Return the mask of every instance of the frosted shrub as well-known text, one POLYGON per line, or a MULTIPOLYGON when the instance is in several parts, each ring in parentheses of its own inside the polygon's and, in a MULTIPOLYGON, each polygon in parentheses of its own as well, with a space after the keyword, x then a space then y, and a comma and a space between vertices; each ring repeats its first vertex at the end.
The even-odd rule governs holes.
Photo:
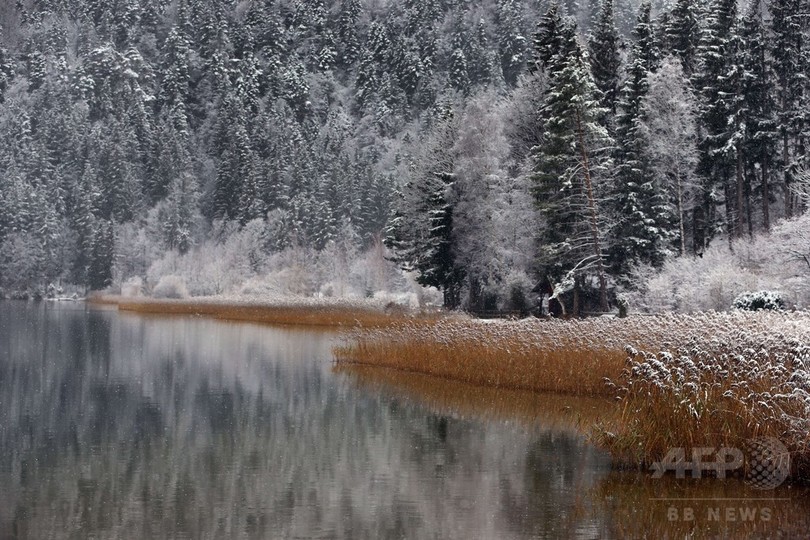
POLYGON ((189 295, 186 285, 183 279, 175 275, 168 275, 161 277, 158 283, 153 290, 153 297, 164 299, 180 299, 187 298, 189 295))
POLYGON ((810 276, 789 254, 795 250, 787 241, 795 235, 786 237, 781 234, 782 230, 791 226, 793 222, 784 222, 775 228, 771 236, 735 242, 733 252, 724 242, 715 242, 700 256, 688 255, 667 260, 661 269, 641 268, 636 270, 634 280, 638 288, 628 293, 631 306, 646 312, 676 311, 685 313, 716 310, 721 311, 730 309, 738 296, 746 292, 760 290, 780 290, 782 299, 788 304, 797 304, 803 300, 810 276))
POLYGON ((760 291, 756 292, 745 292, 736 297, 732 305, 736 309, 749 311, 768 310, 781 310, 785 308, 785 302, 780 292, 774 291, 760 291))
POLYGON ((136 276, 127 280, 122 284, 121 289, 121 296, 128 297, 136 297, 143 296, 144 283, 142 278, 136 276))

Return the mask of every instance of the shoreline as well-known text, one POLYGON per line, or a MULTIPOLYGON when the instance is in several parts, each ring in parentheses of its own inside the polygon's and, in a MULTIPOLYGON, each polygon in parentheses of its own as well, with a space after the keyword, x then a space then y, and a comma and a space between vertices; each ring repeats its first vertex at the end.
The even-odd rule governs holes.
POLYGON ((122 312, 160 315, 203 316, 226 320, 350 331, 333 350, 336 370, 363 373, 364 382, 390 379, 402 387, 402 382, 423 375, 431 377, 429 383, 405 384, 408 390, 429 387, 428 395, 441 395, 439 389, 457 382, 484 389, 479 393, 505 391, 601 398, 616 420, 606 423, 596 421, 587 427, 592 443, 608 451, 618 467, 645 468, 663 459, 671 448, 736 447, 748 440, 779 439, 791 456, 793 480, 810 481, 810 452, 806 444, 810 398, 810 375, 806 361, 810 356, 810 312, 735 312, 580 320, 527 320, 492 324, 439 312, 418 313, 340 302, 263 303, 252 299, 201 298, 190 300, 137 299, 114 296, 99 296, 86 299, 89 304, 116 306, 122 312))
POLYGON ((184 299, 160 299, 145 297, 126 297, 118 295, 95 295, 85 298, 88 305, 115 306, 120 311, 152 315, 209 317, 214 319, 288 326, 303 326, 344 329, 378 328, 409 320, 431 321, 443 316, 442 312, 415 312, 401 306, 378 306, 373 304, 339 300, 329 300, 291 299, 290 303, 275 301, 264 301, 253 298, 231 298, 203 297, 184 299))

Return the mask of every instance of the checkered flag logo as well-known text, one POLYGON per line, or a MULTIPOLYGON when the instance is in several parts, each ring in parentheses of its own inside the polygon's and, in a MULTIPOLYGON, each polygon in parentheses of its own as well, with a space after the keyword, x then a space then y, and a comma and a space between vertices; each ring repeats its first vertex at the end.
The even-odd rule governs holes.
POLYGON ((750 440, 746 444, 746 482, 755 489, 770 490, 777 488, 787 479, 790 473, 790 455, 786 447, 778 439, 762 437, 750 440))

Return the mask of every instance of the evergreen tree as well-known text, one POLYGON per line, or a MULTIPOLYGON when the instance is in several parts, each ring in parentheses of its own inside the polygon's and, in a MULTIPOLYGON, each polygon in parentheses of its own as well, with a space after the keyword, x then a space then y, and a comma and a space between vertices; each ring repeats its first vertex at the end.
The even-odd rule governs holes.
POLYGON ((483 85, 489 83, 493 78, 493 71, 494 59, 490 44, 485 21, 482 18, 477 25, 474 34, 474 38, 468 41, 467 45, 466 58, 468 69, 469 78, 472 85, 483 85))
POLYGON ((182 254, 186 253, 192 246, 194 242, 193 231, 199 220, 198 201, 198 194, 194 179, 189 173, 183 172, 170 183, 167 198, 157 207, 158 217, 162 230, 162 234, 166 249, 178 251, 182 254))
POLYGON ((666 47, 680 60, 685 73, 690 76, 694 73, 697 66, 697 50, 699 45, 701 30, 698 22, 701 14, 699 6, 696 0, 676 0, 675 4, 670 12, 665 29, 666 41, 666 47))
POLYGON ((538 28, 534 38, 535 66, 552 76, 557 70, 557 63, 568 56, 571 52, 572 40, 570 34, 575 32, 574 28, 565 24, 557 2, 552 2, 547 11, 538 24, 538 28))
POLYGON ((737 9, 735 0, 715 0, 711 5, 707 19, 707 25, 699 49, 699 72, 694 76, 695 85, 701 98, 700 124, 703 136, 699 146, 700 150, 699 172, 705 180, 701 222, 695 224, 695 246, 705 246, 717 231, 723 220, 715 213, 718 207, 724 205, 726 224, 730 238, 736 234, 737 177, 741 171, 739 146, 741 142, 740 129, 739 101, 741 72, 736 24, 737 9))
POLYGON ((528 44, 524 34, 524 20, 521 5, 514 0, 498 0, 497 7, 497 31, 502 73, 505 81, 511 85, 516 84, 518 76, 524 71, 528 44))
POLYGON ((641 6, 634 34, 635 41, 627 80, 622 88, 617 121, 617 135, 616 164, 612 201, 617 222, 613 230, 613 244, 610 250, 610 258, 613 272, 620 276, 628 275, 633 265, 643 263, 660 266, 668 252, 668 245, 671 239, 671 221, 664 194, 660 185, 653 176, 646 151, 649 144, 643 129, 644 115, 642 104, 648 90, 648 76, 657 66, 657 55, 647 53, 646 47, 651 47, 650 3, 645 2, 641 6))
POLYGON ((466 94, 470 88, 470 81, 468 75, 468 68, 466 58, 461 48, 455 48, 451 54, 449 72, 450 81, 450 86, 460 92, 466 94))
POLYGON ((785 216, 790 217, 793 213, 795 204, 790 189, 791 182, 796 172, 797 162, 805 154, 805 145, 802 132, 807 120, 807 105, 803 98, 806 92, 807 80, 805 68, 807 64, 806 31, 809 25, 806 15, 802 17, 804 3, 800 0, 771 0, 769 6, 771 17, 770 30, 773 36, 772 47, 773 68, 777 82, 777 113, 781 142, 781 164, 783 168, 783 193, 785 205, 785 216))
POLYGON ((349 67, 355 62, 359 55, 361 50, 358 25, 362 9, 360 0, 342 0, 340 10, 338 17, 338 27, 337 34, 339 46, 338 51, 338 59, 341 65, 345 67, 349 67))
POLYGON ((417 282, 423 285, 436 287, 443 292, 445 308, 454 309, 460 304, 460 293, 465 274, 463 269, 457 264, 454 244, 452 191, 455 180, 454 160, 451 151, 457 128, 451 116, 435 124, 431 139, 427 142, 426 159, 421 166, 412 171, 411 180, 406 184, 386 235, 385 243, 393 252, 393 259, 406 271, 418 271, 417 282))
POLYGON ((0 104, 2 104, 4 100, 4 95, 12 80, 14 75, 14 65, 7 49, 2 46, 3 40, 2 32, 0 30, 0 104))
POLYGON ((768 43, 762 15, 761 0, 751 0, 741 27, 741 40, 743 44, 743 73, 742 90, 745 124, 744 162, 746 181, 746 191, 749 231, 750 235, 753 221, 751 203, 752 192, 758 182, 761 201, 762 224, 765 231, 770 228, 771 177, 775 168, 778 143, 778 133, 775 119, 776 111, 774 78, 770 59, 767 53, 768 43))
POLYGON ((94 229, 89 262, 87 273, 88 281, 87 283, 92 290, 100 290, 112 285, 112 269, 114 261, 114 249, 115 244, 113 223, 109 221, 101 219, 97 223, 94 229))
POLYGON ((213 195, 213 217, 234 220, 242 216, 241 210, 245 204, 249 205, 253 197, 249 200, 243 196, 244 180, 254 178, 252 150, 246 126, 245 111, 233 96, 226 96, 221 106, 218 122, 216 145, 219 161, 213 195))
POLYGON ((597 18, 588 41, 590 63, 594 81, 603 96, 602 105, 612 113, 615 113, 619 81, 620 58, 619 53, 619 37, 615 22, 613 8, 613 0, 602 0, 597 18))
POLYGON ((594 272, 598 280, 600 309, 608 310, 607 283, 604 247, 604 217, 598 204, 599 194, 604 188, 602 175, 608 163, 606 152, 612 145, 610 137, 599 121, 604 113, 598 102, 598 90, 595 85, 584 52, 576 39, 575 22, 564 19, 561 35, 568 37, 560 51, 571 51, 552 57, 548 64, 555 66, 541 113, 545 120, 545 141, 533 150, 535 161, 534 175, 535 195, 540 212, 545 221, 545 229, 541 231, 538 266, 548 279, 561 283, 571 283, 577 292, 586 273, 594 272))
POLYGON ((163 76, 161 87, 160 99, 162 107, 168 109, 174 107, 185 113, 188 100, 190 77, 189 58, 190 52, 190 45, 187 37, 179 27, 174 27, 170 32, 163 47, 164 53, 161 68, 163 76))
POLYGON ((384 72, 390 56, 390 43, 387 31, 384 25, 375 22, 370 26, 368 36, 360 58, 355 85, 355 96, 361 107, 369 103, 381 85, 384 72))

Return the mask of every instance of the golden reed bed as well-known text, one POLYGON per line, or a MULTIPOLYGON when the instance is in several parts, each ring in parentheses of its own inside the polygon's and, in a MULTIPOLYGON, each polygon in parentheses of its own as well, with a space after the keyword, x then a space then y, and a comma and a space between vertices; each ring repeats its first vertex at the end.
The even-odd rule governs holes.
POLYGON ((88 303, 100 305, 116 305, 119 310, 144 314, 205 316, 218 319, 280 325, 298 325, 316 327, 370 328, 387 326, 405 320, 416 318, 426 320, 434 320, 438 315, 434 313, 425 313, 411 314, 403 310, 386 310, 346 303, 322 304, 269 304, 246 301, 234 301, 211 299, 180 300, 168 299, 134 298, 107 295, 90 297, 88 303))
POLYGON ((384 328, 359 330, 334 351, 339 364, 377 366, 432 375, 482 386, 613 398, 618 406, 618 423, 611 425, 593 425, 593 439, 611 452, 618 462, 641 467, 662 459, 671 448, 738 446, 759 436, 779 439, 790 451, 796 476, 810 479, 810 313, 734 312, 575 321, 530 321, 485 324, 475 320, 402 321, 384 328))

